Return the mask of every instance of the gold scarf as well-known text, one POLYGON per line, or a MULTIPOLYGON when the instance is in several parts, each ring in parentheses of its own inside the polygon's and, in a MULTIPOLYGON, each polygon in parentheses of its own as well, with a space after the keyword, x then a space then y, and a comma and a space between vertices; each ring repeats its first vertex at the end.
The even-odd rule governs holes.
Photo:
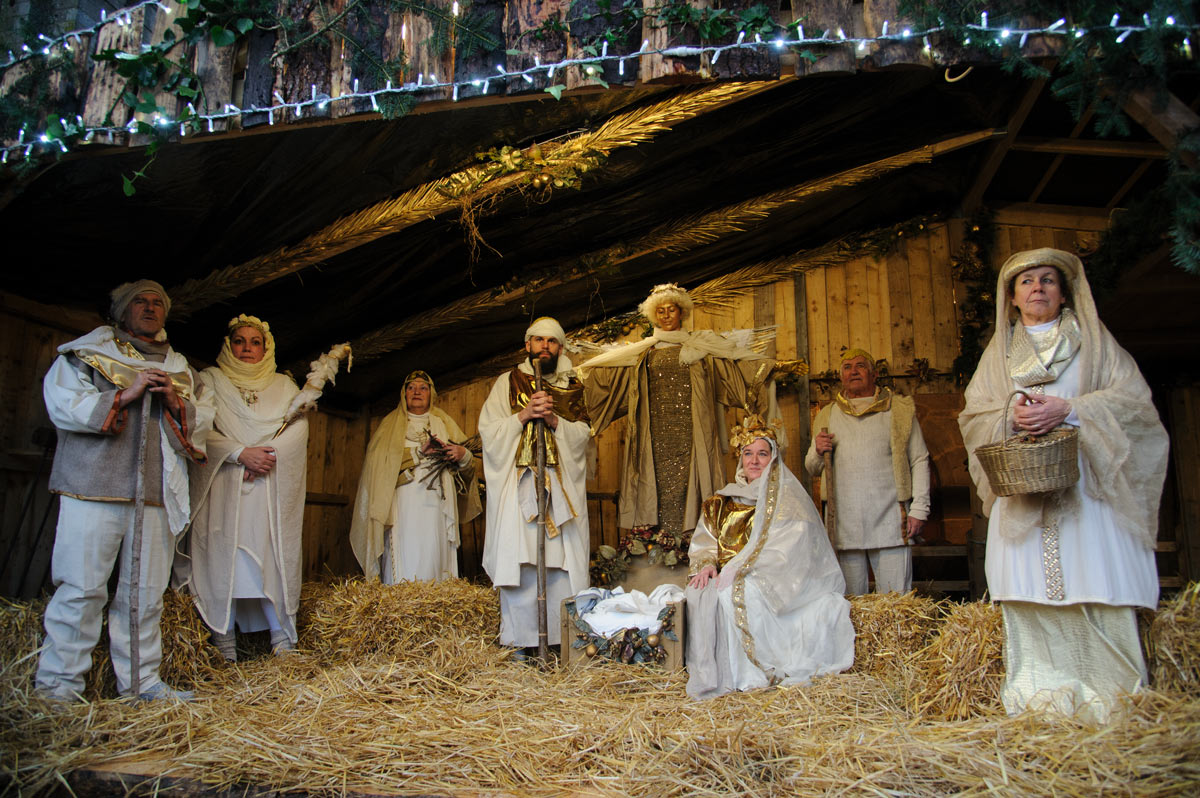
POLYGON ((1014 325, 1008 351, 1007 362, 1010 376, 1021 387, 1030 387, 1056 381, 1079 351, 1082 337, 1078 319, 1070 308, 1063 307, 1057 324, 1042 332, 1031 332, 1018 320, 1014 325))
POLYGON ((880 387, 876 389, 875 401, 861 410, 856 410, 851 401, 841 390, 835 394, 834 399, 838 406, 847 416, 859 417, 878 412, 886 411, 891 408, 892 396, 891 390, 885 387, 880 387))
MULTIPOLYGON (((565 388, 557 388, 543 380, 543 390, 554 399, 554 413, 569 422, 580 420, 587 421, 588 417, 583 402, 583 385, 572 377, 565 388)), ((534 391, 533 377, 514 367, 510 377, 510 406, 515 414, 527 406, 534 391)), ((536 462, 535 452, 534 423, 524 424, 521 441, 518 448, 516 465, 533 467, 536 462)), ((552 433, 546 436, 546 465, 557 466, 559 461, 556 439, 552 433)))

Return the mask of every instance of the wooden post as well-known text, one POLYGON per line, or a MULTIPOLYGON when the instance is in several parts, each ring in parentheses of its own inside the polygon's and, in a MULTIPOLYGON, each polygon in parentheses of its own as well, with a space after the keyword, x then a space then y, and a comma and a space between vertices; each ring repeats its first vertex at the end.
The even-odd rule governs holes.
POLYGON ((140 607, 141 565, 146 489, 146 450, 152 395, 147 389, 143 394, 141 405, 141 425, 139 441, 131 549, 129 616, 130 654, 130 679, 131 695, 135 698, 140 695, 140 607))
MULTIPOLYGON (((546 463, 545 423, 543 419, 536 419, 534 423, 536 455, 535 488, 537 495, 538 518, 537 525, 537 598, 538 630, 538 655, 543 667, 549 663, 548 644, 547 581, 545 554, 547 499, 545 487, 546 463)), ((540 357, 531 358, 534 374, 534 393, 540 392, 543 388, 540 357)))
MULTIPOLYGON (((824 469, 823 490, 826 502, 826 514, 825 521, 828 534, 832 540, 836 532, 837 522, 833 453, 831 451, 823 454, 824 469)), ((827 434, 829 429, 823 426, 820 433, 827 434)))
MULTIPOLYGON (((798 440, 791 445, 801 447, 800 467, 795 471, 806 491, 812 492, 812 478, 803 466, 803 458, 811 437, 811 416, 809 374, 804 374, 799 377, 795 385, 795 389, 799 406, 797 434, 798 440)), ((813 362, 809 352, 808 323, 808 305, 805 275, 801 274, 793 278, 794 294, 794 320, 796 344, 796 358, 803 358, 808 364, 811 372, 813 362)))

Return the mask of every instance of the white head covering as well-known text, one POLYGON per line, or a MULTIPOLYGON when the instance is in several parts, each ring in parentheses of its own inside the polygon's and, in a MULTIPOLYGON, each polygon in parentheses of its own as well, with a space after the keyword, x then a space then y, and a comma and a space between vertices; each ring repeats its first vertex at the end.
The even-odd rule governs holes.
MULTIPOLYGON (((163 300, 167 316, 169 315, 172 303, 167 293, 161 284, 148 278, 120 284, 110 292, 110 304, 109 315, 114 324, 120 324, 131 301, 139 294, 145 292, 157 293, 163 300)), ((165 341, 167 337, 163 329, 154 338, 158 341, 165 341)))
POLYGON ((639 307, 639 311, 651 322, 655 322, 655 313, 658 306, 664 303, 673 303, 680 309, 680 324, 684 323, 691 316, 694 304, 687 290, 675 283, 666 283, 655 286, 639 307))
POLYGON ((221 370, 236 387, 246 390, 261 390, 266 388, 273 380, 277 370, 275 355, 275 341, 268 324, 257 317, 244 314, 240 314, 228 322, 226 335, 222 340, 222 346, 217 358, 217 363, 221 370), (235 331, 243 327, 251 327, 261 332, 264 340, 264 357, 257 363, 248 363, 235 357, 231 349, 230 338, 235 331))
POLYGON ((532 337, 537 336, 548 338, 552 338, 558 341, 562 347, 566 347, 566 335, 564 330, 560 323, 555 319, 547 316, 536 319, 527 329, 525 335, 525 341, 528 342, 532 337))

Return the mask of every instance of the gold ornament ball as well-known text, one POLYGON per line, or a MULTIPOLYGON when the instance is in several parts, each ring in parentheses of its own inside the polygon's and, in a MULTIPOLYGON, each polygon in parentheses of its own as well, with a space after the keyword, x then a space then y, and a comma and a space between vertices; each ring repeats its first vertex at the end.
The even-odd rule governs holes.
POLYGON ((594 644, 590 644, 585 648, 585 652, 588 657, 595 657, 598 653, 598 647, 594 644))
POLYGON ((656 634, 652 634, 646 637, 646 644, 653 648, 658 648, 660 641, 660 637, 656 634))

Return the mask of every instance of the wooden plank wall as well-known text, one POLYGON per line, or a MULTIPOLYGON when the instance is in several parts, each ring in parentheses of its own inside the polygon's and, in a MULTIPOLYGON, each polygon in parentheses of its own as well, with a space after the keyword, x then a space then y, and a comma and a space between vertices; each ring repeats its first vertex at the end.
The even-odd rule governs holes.
MULTIPOLYGON (((57 501, 46 491, 50 464, 42 441, 53 438, 53 430, 41 396, 41 380, 57 353, 57 347, 102 323, 99 316, 45 305, 0 293, 0 558, 0 596, 32 597, 50 588, 50 561, 57 518, 57 501)), ((319 411, 310 416, 308 492, 303 534, 305 580, 314 580, 358 571, 347 540, 353 497, 366 446, 367 416, 319 411)))

